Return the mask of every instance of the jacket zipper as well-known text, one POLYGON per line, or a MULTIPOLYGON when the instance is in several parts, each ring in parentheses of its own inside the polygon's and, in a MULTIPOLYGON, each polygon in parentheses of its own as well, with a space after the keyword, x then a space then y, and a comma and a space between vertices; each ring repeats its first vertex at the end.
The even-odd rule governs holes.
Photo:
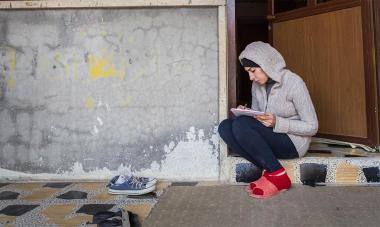
POLYGON ((277 81, 276 84, 274 84, 271 89, 269 94, 266 93, 266 88, 263 89, 265 89, 266 99, 265 109, 264 112, 267 112, 267 107, 269 102, 269 98, 273 90, 273 89, 277 87, 276 85, 277 85, 277 81))

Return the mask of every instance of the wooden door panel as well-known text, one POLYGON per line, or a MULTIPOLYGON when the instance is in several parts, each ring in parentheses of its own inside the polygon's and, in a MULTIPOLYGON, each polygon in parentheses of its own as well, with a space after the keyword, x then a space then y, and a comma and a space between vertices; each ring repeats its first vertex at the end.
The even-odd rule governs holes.
POLYGON ((273 23, 273 44, 284 57, 289 68, 303 78, 308 87, 316 109, 320 125, 319 133, 363 138, 367 138, 366 100, 365 83, 365 74, 363 56, 362 22, 361 7, 359 6, 306 17, 273 23))

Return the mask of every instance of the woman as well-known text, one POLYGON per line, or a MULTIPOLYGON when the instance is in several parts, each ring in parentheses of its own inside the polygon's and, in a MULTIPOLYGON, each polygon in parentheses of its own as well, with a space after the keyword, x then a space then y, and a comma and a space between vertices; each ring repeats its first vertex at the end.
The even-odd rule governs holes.
MULTIPOLYGON (((252 84, 252 104, 251 109, 264 112, 264 115, 254 117, 242 116, 232 119, 227 119, 221 122, 218 129, 221 138, 237 153, 260 168, 264 170, 261 178, 256 181, 250 183, 246 189, 250 196, 256 198, 267 198, 291 188, 291 182, 285 170, 277 159, 292 159, 304 156, 308 149, 311 140, 311 136, 315 135, 318 129, 318 122, 315 110, 306 85, 300 77, 287 69, 283 58, 278 51, 265 42, 253 42, 246 47, 239 57, 240 62, 248 73, 252 84)), ((237 108, 245 108, 241 106, 237 108)))

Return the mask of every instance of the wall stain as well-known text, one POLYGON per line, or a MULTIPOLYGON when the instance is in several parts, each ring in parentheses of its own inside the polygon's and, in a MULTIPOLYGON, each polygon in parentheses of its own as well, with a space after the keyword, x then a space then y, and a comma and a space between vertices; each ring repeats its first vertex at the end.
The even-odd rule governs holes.
POLYGON ((94 101, 92 97, 87 97, 85 101, 85 107, 90 110, 92 110, 94 107, 94 101))
POLYGON ((13 88, 14 87, 16 83, 14 75, 14 71, 15 73, 17 59, 16 58, 16 50, 13 49, 8 47, 8 52, 10 56, 9 63, 10 67, 9 74, 9 79, 7 80, 7 84, 9 88, 13 88))
POLYGON ((113 77, 116 75, 116 72, 114 64, 112 63, 112 59, 109 57, 98 57, 94 55, 90 55, 88 56, 89 64, 89 73, 90 77, 92 80, 96 80, 100 78, 104 78, 113 77))

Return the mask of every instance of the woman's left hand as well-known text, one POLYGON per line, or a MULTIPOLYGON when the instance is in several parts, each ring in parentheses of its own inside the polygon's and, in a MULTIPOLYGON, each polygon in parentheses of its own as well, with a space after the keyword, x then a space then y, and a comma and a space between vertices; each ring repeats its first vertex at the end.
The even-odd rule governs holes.
POLYGON ((255 117, 258 121, 259 121, 264 125, 267 127, 274 127, 276 122, 276 118, 274 114, 268 112, 263 115, 259 115, 255 117))

